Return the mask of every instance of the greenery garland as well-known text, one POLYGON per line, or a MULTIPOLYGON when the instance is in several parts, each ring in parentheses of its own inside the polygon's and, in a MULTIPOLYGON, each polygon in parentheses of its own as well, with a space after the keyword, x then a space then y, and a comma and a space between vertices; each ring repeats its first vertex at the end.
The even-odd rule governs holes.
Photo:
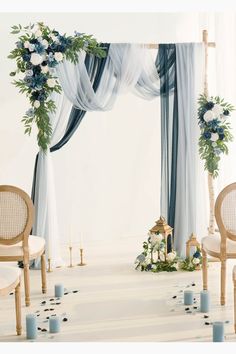
POLYGON ((138 255, 135 261, 136 266, 135 269, 137 270, 154 272, 155 273, 164 271, 171 272, 179 270, 189 271, 193 271, 199 268, 202 262, 202 256, 201 252, 198 247, 196 251, 191 257, 184 259, 179 258, 175 251, 168 252, 165 258, 165 249, 166 245, 163 236, 158 232, 154 234, 149 232, 147 241, 143 241, 143 249, 142 253, 138 255))
POLYGON ((199 138, 199 152, 201 159, 205 160, 204 168, 213 176, 213 178, 217 177, 219 172, 219 163, 221 154, 228 154, 228 150, 227 143, 233 140, 233 137, 230 131, 231 127, 229 122, 227 121, 230 115, 230 112, 234 110, 234 107, 230 104, 226 102, 218 96, 208 98, 204 95, 200 95, 198 102, 199 106, 198 111, 198 117, 201 134, 199 138))
POLYGON ((69 60, 73 63, 77 63, 79 58, 79 53, 83 50, 87 53, 95 55, 99 57, 105 57, 106 53, 104 49, 91 35, 87 35, 83 33, 75 32, 75 36, 62 35, 54 29, 52 30, 41 22, 24 27, 17 25, 13 26, 11 33, 16 35, 20 34, 15 48, 10 52, 9 58, 15 60, 17 69, 9 74, 12 76, 23 73, 24 77, 14 81, 13 84, 18 88, 20 93, 26 94, 30 101, 31 107, 25 114, 22 120, 25 128, 25 134, 31 135, 33 123, 36 123, 38 132, 37 139, 39 147, 45 152, 50 144, 52 129, 49 117, 49 114, 56 111, 55 103, 50 97, 53 92, 61 93, 61 87, 57 79, 55 72, 55 67, 65 59, 69 60))

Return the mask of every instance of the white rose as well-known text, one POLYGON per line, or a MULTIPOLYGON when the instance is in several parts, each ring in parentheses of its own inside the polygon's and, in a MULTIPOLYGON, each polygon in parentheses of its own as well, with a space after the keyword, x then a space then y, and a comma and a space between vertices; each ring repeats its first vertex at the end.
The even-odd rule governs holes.
POLYGON ((27 40, 24 44, 24 48, 29 48, 30 42, 28 41, 27 40))
POLYGON ((53 78, 51 78, 47 80, 47 85, 51 88, 55 87, 56 83, 56 80, 53 78))
POLYGON ((33 44, 29 44, 29 47, 28 48, 30 52, 33 52, 35 49, 35 45, 33 44))
POLYGON ((223 113, 223 109, 221 105, 217 104, 216 103, 212 109, 212 112, 218 117, 223 113))
POLYGON ((37 65, 41 64, 43 62, 44 58, 40 55, 36 53, 32 53, 31 56, 30 62, 34 65, 36 66, 37 65))
POLYGON ((219 138, 219 137, 218 133, 212 133, 211 136, 211 141, 216 142, 219 138))
POLYGON ((35 102, 34 100, 34 106, 35 108, 39 108, 40 106, 40 101, 36 100, 35 102))
POLYGON ((44 74, 48 72, 49 70, 48 66, 46 64, 45 66, 41 66, 41 70, 43 74, 44 72, 44 74))
POLYGON ((63 54, 60 52, 55 52, 54 57, 57 62, 59 62, 63 60, 63 54))
POLYGON ((214 115, 212 111, 210 110, 208 110, 204 115, 203 117, 206 122, 212 121, 214 119, 214 115))
POLYGON ((37 38, 42 36, 42 34, 41 30, 37 30, 35 33, 35 37, 37 38))
POLYGON ((159 255, 160 260, 164 262, 165 260, 165 256, 164 252, 160 252, 159 255))
POLYGON ((175 252, 171 252, 167 254, 166 259, 168 262, 172 262, 176 257, 176 253, 175 252))
POLYGON ((51 34, 51 38, 54 42, 58 43, 56 42, 60 42, 59 41, 58 37, 53 34, 51 34))
POLYGON ((44 40, 41 41, 43 42, 41 42, 45 49, 49 48, 48 47, 48 42, 45 38, 44 40))
POLYGON ((200 263, 200 259, 198 258, 193 258, 192 262, 195 266, 196 265, 200 263))

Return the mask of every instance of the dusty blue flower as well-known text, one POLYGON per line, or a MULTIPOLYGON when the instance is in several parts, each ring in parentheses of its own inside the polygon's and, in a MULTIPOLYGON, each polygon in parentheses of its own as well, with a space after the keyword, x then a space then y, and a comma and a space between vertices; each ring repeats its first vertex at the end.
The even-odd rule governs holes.
POLYGON ((16 43, 16 47, 19 49, 22 49, 23 47, 23 43, 21 41, 17 41, 16 43))
POLYGON ((26 115, 30 117, 32 117, 34 114, 34 109, 33 108, 29 108, 31 109, 27 110, 26 115))
POLYGON ((224 139, 225 135, 223 134, 219 134, 219 139, 222 140, 224 139))
POLYGON ((145 261, 145 256, 143 254, 139 254, 141 255, 137 256, 137 260, 142 263, 143 262, 145 261))

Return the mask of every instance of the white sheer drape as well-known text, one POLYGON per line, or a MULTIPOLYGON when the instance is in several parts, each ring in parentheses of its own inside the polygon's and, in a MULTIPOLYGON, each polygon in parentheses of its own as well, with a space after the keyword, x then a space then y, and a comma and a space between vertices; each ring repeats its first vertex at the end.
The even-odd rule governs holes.
MULTIPOLYGON (((52 260, 52 267, 63 265, 63 262, 60 255, 60 247, 57 214, 57 207, 52 157, 49 150, 45 153, 39 150, 38 159, 37 172, 35 188, 35 198, 34 202, 35 208, 35 221, 33 229, 33 234, 35 235, 44 237, 46 241, 46 256, 52 260)), ((52 98, 55 102, 57 109, 56 114, 50 114, 50 119, 52 127, 52 132, 51 147, 58 142, 64 134, 68 120, 70 111, 72 106, 64 94, 59 94, 55 93, 52 98)), ((40 260, 38 259, 34 265, 38 268, 40 260)))
POLYGON ((177 174, 175 220, 175 247, 181 257, 185 257, 185 252, 186 242, 192 232, 196 233, 196 227, 197 223, 196 216, 197 204, 196 206, 197 188, 197 167, 198 145, 199 128, 197 122, 197 99, 202 91, 203 83, 203 66, 204 52, 202 44, 197 44, 176 44, 176 63, 178 93, 178 116, 179 120, 178 133, 177 174))

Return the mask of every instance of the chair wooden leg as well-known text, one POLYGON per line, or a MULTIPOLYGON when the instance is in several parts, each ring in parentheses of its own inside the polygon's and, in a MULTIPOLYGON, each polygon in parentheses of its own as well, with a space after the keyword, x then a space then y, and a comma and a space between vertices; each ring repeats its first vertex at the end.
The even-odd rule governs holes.
POLYGON ((222 260, 221 263, 221 297, 220 299, 221 305, 225 305, 225 299, 226 283, 226 260, 222 260))
POLYGON ((19 283, 15 289, 15 302, 16 320, 16 329, 17 335, 21 335, 22 331, 21 320, 21 298, 20 285, 20 281, 19 283))
POLYGON ((42 293, 46 293, 47 291, 46 274, 46 265, 45 256, 45 252, 44 252, 41 257, 41 271, 42 287, 42 293))
POLYGON ((203 248, 202 249, 202 268, 203 284, 203 290, 207 290, 208 286, 208 282, 207 265, 207 254, 203 248))
POLYGON ((24 279, 25 295, 25 304, 26 306, 30 306, 30 289, 29 272, 29 265, 28 263, 24 263, 24 279))
POLYGON ((236 280, 234 279, 233 278, 234 290, 234 330, 236 334, 236 280))

